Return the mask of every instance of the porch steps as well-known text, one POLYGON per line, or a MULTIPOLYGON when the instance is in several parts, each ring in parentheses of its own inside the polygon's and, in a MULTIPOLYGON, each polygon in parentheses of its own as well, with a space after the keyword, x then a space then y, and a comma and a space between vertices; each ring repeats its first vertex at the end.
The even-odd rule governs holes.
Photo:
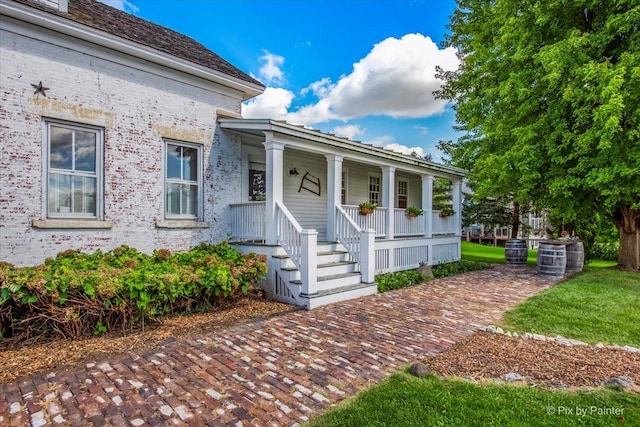
POLYGON ((361 275, 356 262, 350 259, 349 253, 337 242, 319 242, 317 256, 317 273, 316 292, 310 295, 304 295, 300 293, 301 282, 299 271, 287 255, 282 254, 272 255, 273 259, 279 260, 278 270, 282 281, 288 284, 291 293, 295 296, 296 300, 302 300, 309 309, 334 302, 377 293, 377 284, 367 284, 361 282, 361 275))

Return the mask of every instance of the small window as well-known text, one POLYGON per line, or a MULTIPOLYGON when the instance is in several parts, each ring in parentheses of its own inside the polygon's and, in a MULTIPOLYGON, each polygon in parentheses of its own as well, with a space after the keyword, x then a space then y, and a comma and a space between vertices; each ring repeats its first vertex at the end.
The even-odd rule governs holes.
POLYGON ((407 202, 408 202, 408 181, 399 180, 397 184, 397 207, 399 208, 406 209, 408 206, 407 202))
POLYGON ((266 165, 262 163, 250 162, 249 165, 249 201, 262 201, 266 200, 266 165))
POLYGON ((369 175, 369 199, 370 203, 373 203, 380 206, 381 179, 380 176, 369 175))
POLYGON ((165 218, 199 218, 201 209, 201 187, 202 175, 201 171, 202 159, 202 146, 172 141, 166 143, 165 206, 165 218))
POLYGON ((54 218, 98 218, 101 211, 102 190, 101 173, 102 167, 103 133, 101 129, 53 122, 46 122, 46 130, 48 156, 47 179, 47 217, 54 218))

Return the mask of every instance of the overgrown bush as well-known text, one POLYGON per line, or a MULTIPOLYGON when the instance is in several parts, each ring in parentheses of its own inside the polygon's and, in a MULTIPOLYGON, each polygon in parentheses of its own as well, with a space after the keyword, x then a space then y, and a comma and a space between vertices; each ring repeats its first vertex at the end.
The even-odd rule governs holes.
POLYGON ((0 262, 0 330, 2 336, 19 335, 30 337, 42 334, 53 334, 65 337, 74 337, 120 329, 125 330, 170 313, 182 313, 218 305, 223 299, 244 293, 266 276, 266 256, 252 254, 244 255, 235 250, 226 241, 216 245, 202 244, 187 252, 172 253, 165 249, 155 250, 152 255, 147 255, 125 245, 105 253, 99 250, 90 254, 70 250, 59 253, 55 259, 49 257, 42 266, 19 268, 0 262))

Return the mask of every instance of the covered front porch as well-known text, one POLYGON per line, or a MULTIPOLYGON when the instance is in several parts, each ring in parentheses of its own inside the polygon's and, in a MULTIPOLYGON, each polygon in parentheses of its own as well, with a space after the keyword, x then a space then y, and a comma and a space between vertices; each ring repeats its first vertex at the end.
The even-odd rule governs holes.
MULTIPOLYGON (((332 290, 326 280, 321 267, 351 264, 348 273, 350 286, 360 285, 371 288, 376 274, 416 268, 421 264, 431 265, 458 260, 460 256, 461 170, 434 163, 289 124, 270 120, 220 119, 220 127, 240 137, 242 149, 243 202, 228 205, 231 239, 254 251, 268 253, 277 260, 287 257, 287 263, 272 261, 271 289, 276 293, 279 279, 285 276, 298 287, 293 289, 285 283, 288 292, 306 299, 332 290), (433 189, 436 176, 451 181, 451 197, 452 215, 444 215, 433 207, 433 189), (370 215, 362 215, 358 205, 362 202, 375 203, 378 207, 370 215), (326 252, 345 252, 345 257, 327 262, 318 258, 326 252), (407 207, 420 208, 424 214, 414 217, 407 215, 407 207)), ((340 276, 334 268, 329 276, 340 276)))

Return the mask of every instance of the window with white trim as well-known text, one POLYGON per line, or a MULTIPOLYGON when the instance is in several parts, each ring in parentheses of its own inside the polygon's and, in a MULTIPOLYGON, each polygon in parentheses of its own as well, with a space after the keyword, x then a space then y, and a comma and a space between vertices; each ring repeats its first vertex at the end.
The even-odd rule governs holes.
POLYGON ((98 219, 101 215, 102 187, 102 168, 103 134, 102 129, 70 124, 46 121, 47 167, 47 218, 94 218, 98 219))
POLYGON ((195 219, 199 218, 202 204, 201 200, 202 178, 202 147, 198 145, 175 141, 166 141, 165 189, 165 217, 169 219, 175 219, 188 218, 195 219))
POLYGON ((369 175, 369 202, 380 206, 381 181, 381 177, 376 175, 369 175))
POLYGON ((405 209, 408 207, 408 182, 400 179, 397 183, 397 207, 405 209))
POLYGON ((342 206, 347 204, 348 184, 348 170, 344 169, 343 170, 341 176, 341 202, 342 206))

